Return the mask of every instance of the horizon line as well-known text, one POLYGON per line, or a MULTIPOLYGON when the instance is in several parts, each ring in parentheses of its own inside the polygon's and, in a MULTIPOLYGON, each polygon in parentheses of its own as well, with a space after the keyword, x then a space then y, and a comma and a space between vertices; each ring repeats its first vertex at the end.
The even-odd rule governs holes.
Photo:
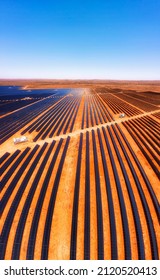
POLYGON ((31 81, 29 80, 40 81, 145 81, 143 82, 148 81, 155 81, 160 82, 160 79, 106 79, 92 78, 94 79, 88 78, 82 78, 84 79, 78 78, 80 79, 76 78, 24 78, 26 77, 22 78, 18 78, 19 77, 15 78, 0 78, 0 81, 6 80, 4 81, 17 80, 22 80, 20 81, 26 80, 31 81))

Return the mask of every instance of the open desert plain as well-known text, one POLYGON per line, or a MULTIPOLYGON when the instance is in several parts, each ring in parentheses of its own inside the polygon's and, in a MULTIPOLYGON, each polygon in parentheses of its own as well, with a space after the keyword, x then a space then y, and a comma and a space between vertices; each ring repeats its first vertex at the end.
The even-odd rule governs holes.
POLYGON ((0 88, 0 141, 1 209, 1 217, 0 230, 1 234, 0 255, 0 260, 48 260, 85 260, 89 259, 94 260, 102 259, 111 260, 158 260, 160 256, 160 115, 160 82, 72 81, 6 81, 2 80, 0 88), (23 135, 27 141, 16 143, 15 137, 23 141, 23 135))

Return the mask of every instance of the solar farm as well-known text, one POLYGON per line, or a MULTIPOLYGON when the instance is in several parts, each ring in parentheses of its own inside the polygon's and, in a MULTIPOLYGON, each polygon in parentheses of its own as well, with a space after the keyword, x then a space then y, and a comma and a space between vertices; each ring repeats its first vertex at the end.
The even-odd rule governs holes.
POLYGON ((65 89, 29 90, 23 90, 19 95, 19 88, 11 89, 7 86, 0 89, 0 138, 1 214, 0 233, 1 231, 0 260, 145 260, 160 260, 160 116, 160 93, 147 91, 142 92, 101 87, 65 89), (12 95, 2 94, 13 90, 12 95), (19 139, 16 144, 13 139, 19 139), (21 142, 21 138, 26 140, 21 142))

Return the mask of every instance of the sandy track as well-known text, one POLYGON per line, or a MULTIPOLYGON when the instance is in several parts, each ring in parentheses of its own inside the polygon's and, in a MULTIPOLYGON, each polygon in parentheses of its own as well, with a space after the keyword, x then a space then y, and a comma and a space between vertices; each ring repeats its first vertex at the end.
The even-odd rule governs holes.
MULTIPOLYGON (((24 149, 25 146, 32 147, 33 147, 37 144, 39 145, 43 145, 44 143, 45 142, 50 143, 54 140, 60 140, 61 138, 65 139, 69 136, 71 137, 75 137, 81 133, 85 133, 88 131, 97 130, 97 128, 100 128, 113 125, 114 124, 119 124, 123 122, 128 120, 132 120, 145 116, 152 116, 153 113, 159 113, 160 111, 160 110, 154 110, 156 111, 146 112, 145 112, 141 114, 130 117, 126 117, 122 119, 117 119, 117 120, 105 123, 82 129, 76 130, 70 133, 62 134, 58 135, 60 136, 55 136, 51 138, 46 138, 43 140, 39 140, 36 142, 27 142, 24 144, 20 144, 16 146, 12 143, 11 142, 9 147, 7 142, 1 145, 1 152, 3 155, 3 151, 13 152, 18 149, 24 149)), ((158 121, 160 120, 155 119, 158 121)))

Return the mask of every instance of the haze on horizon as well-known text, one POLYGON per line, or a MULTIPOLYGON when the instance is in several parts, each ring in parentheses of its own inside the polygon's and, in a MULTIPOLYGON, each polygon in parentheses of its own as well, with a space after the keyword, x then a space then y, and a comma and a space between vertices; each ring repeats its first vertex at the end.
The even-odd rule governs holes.
POLYGON ((64 0, 56 1, 6 0, 0 2, 0 78, 9 78, 68 79, 111 79, 146 80, 160 80, 160 0, 100 0, 88 0, 84 1, 64 0))

